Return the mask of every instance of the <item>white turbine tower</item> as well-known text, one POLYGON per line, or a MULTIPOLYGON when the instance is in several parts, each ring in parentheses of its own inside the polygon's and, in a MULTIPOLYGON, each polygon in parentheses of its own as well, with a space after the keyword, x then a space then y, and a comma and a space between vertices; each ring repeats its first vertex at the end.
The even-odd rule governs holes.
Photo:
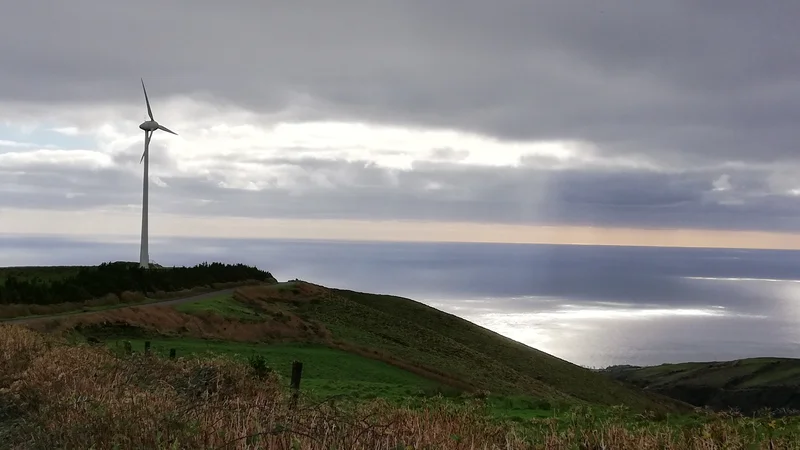
POLYGON ((148 231, 148 197, 149 175, 149 146, 152 135, 156 130, 161 130, 176 135, 177 134, 155 121, 150 105, 144 83, 142 78, 142 86, 147 106, 148 115, 150 120, 146 121, 139 125, 139 128, 145 131, 144 151, 140 163, 144 162, 143 191, 142 218, 140 257, 140 267, 145 268, 149 268, 148 231))

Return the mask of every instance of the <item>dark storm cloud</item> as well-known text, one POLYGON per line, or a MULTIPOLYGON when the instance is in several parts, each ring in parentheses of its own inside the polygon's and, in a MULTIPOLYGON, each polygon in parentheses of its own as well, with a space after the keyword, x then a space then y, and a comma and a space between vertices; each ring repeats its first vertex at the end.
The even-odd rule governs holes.
POLYGON ((790 1, 761 3, 676 0, 667 2, 554 0, 485 2, 473 0, 453 4, 439 1, 387 2, 357 1, 334 5, 328 2, 281 3, 188 1, 119 3, 96 0, 77 0, 69 2, 13 2, 0 18, 0 98, 37 102, 141 101, 136 82, 140 75, 151 81, 153 92, 201 95, 267 112, 279 111, 299 100, 312 102, 295 114, 302 118, 333 118, 454 127, 514 139, 585 139, 597 143, 605 153, 646 153, 668 160, 795 160, 800 114, 800 58, 798 17, 800 4, 790 1))

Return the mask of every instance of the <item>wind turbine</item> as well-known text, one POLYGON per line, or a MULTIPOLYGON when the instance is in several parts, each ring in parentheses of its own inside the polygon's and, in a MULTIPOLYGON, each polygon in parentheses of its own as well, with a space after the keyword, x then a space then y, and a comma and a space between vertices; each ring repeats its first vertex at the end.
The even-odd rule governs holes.
POLYGON ((148 197, 149 175, 149 146, 153 133, 157 130, 161 130, 176 135, 177 134, 155 121, 150 105, 143 79, 141 79, 142 86, 146 102, 149 119, 138 126, 145 132, 144 151, 140 163, 144 162, 143 191, 142 218, 141 240, 140 253, 140 268, 149 268, 148 231, 148 197))

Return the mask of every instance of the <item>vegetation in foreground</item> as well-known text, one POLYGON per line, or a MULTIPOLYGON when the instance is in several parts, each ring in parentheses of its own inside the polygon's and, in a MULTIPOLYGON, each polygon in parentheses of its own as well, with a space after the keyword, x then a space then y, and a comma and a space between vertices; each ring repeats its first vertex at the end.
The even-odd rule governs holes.
POLYGON ((119 355, 106 346, 73 345, 16 325, 0 325, 0 439, 9 449, 40 449, 84 447, 89 443, 95 448, 161 448, 180 449, 221 448, 386 449, 415 448, 464 449, 469 448, 538 449, 603 448, 626 449, 797 448, 800 427, 795 419, 754 419, 702 413, 679 421, 653 419, 611 407, 602 417, 581 406, 560 416, 517 422, 499 420, 487 414, 486 403, 473 398, 460 405, 437 398, 409 406, 389 403, 381 399, 357 403, 324 402, 301 397, 295 409, 284 378, 275 373, 259 374, 246 364, 222 357, 165 359, 151 354, 119 355))
POLYGON ((648 367, 626 366, 608 367, 600 372, 638 387, 644 388, 680 399, 695 406, 706 406, 719 410, 737 409, 748 415, 764 408, 768 408, 778 413, 782 411, 800 410, 800 360, 787 358, 750 358, 739 360, 720 362, 699 362, 661 365, 648 367))
POLYGON ((0 318, 8 318, 61 313, 124 303, 141 303, 147 300, 147 296, 162 298, 171 294, 188 294, 222 284, 253 282, 272 284, 277 282, 269 272, 241 264, 204 263, 189 267, 175 267, 143 270, 135 263, 117 262, 85 267, 48 267, 0 268, 0 318))

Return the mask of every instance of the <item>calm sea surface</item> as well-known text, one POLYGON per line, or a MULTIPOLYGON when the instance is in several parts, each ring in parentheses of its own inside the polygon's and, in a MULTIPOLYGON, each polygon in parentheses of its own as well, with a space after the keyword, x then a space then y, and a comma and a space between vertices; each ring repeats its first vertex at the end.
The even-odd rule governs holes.
MULTIPOLYGON (((800 252, 774 251, 641 248, 533 245, 356 243, 318 241, 151 239, 151 258, 162 264, 192 265, 205 260, 254 264, 271 272, 280 280, 299 278, 328 286, 407 296, 457 315, 532 346, 578 364, 597 367, 613 364, 655 364, 666 362, 724 360, 757 356, 800 357, 800 252)), ((138 259, 138 240, 110 242, 85 242, 66 239, 0 236, 0 266, 20 265, 94 264, 105 261, 138 259)))

